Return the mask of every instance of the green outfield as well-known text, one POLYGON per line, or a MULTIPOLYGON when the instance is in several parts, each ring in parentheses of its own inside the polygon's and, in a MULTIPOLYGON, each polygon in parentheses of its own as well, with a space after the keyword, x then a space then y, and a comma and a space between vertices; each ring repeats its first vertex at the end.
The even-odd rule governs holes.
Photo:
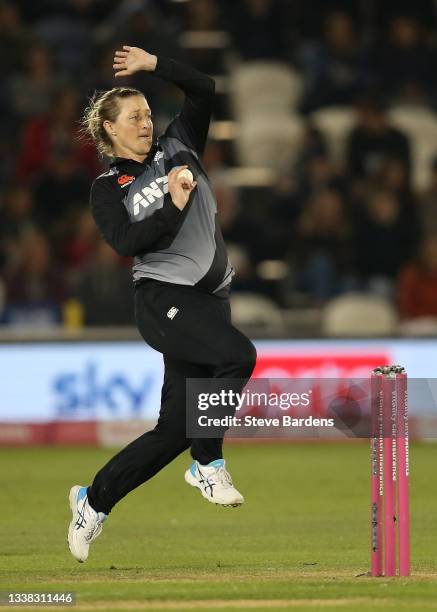
POLYGON ((183 473, 190 459, 186 453, 152 480, 133 492, 114 509, 99 539, 92 546, 89 561, 81 566, 69 554, 66 537, 70 516, 67 499, 71 484, 87 484, 96 470, 110 457, 111 451, 94 449, 0 449, 1 510, 0 531, 0 590, 35 592, 68 590, 77 592, 76 610, 240 610, 311 609, 372 610, 386 608, 437 609, 437 488, 436 465, 437 447, 433 444, 414 444, 411 449, 412 577, 408 579, 372 579, 361 575, 369 568, 369 444, 362 441, 343 444, 288 444, 228 445, 227 452, 228 466, 236 483, 246 497, 246 504, 240 509, 219 508, 205 501, 198 492, 184 484, 183 473))

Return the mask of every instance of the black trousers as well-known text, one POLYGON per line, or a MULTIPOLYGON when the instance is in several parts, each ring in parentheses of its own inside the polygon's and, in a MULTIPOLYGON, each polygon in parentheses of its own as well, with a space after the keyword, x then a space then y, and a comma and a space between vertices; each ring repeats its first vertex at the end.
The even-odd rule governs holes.
POLYGON ((215 459, 222 458, 222 438, 206 439, 188 439, 186 435, 186 378, 215 378, 236 379, 234 390, 239 393, 252 374, 256 360, 256 350, 250 340, 232 325, 229 299, 201 292, 193 287, 166 284, 149 279, 135 289, 135 312, 137 324, 142 337, 150 346, 163 354, 165 368, 159 418, 155 428, 136 439, 111 459, 97 474, 88 490, 89 502, 94 509, 108 514, 116 503, 128 493, 152 477, 182 452, 191 447, 191 456, 204 465, 215 459))

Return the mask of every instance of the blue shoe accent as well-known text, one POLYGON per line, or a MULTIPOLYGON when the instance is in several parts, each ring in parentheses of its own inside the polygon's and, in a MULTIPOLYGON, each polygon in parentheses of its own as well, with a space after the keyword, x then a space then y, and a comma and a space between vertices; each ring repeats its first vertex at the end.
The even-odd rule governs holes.
POLYGON ((190 471, 193 476, 197 475, 196 474, 196 462, 194 461, 190 467, 190 471))
POLYGON ((218 459, 209 463, 206 467, 210 467, 219 468, 224 466, 225 464, 225 460, 223 459, 218 459))
POLYGON ((77 503, 83 499, 87 496, 87 487, 81 487, 77 495, 77 503))
MULTIPOLYGON (((77 503, 82 500, 87 496, 88 487, 81 487, 78 492, 77 497, 77 503)), ((108 515, 102 512, 97 512, 98 518, 99 520, 103 522, 107 519, 108 515)), ((91 508, 91 506, 89 503, 89 507, 91 508)))

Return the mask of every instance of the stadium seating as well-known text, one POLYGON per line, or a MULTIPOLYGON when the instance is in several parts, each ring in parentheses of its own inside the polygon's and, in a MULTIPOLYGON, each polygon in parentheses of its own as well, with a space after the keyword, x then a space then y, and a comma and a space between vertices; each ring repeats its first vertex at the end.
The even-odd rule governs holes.
POLYGON ((236 147, 239 163, 244 166, 261 167, 269 168, 281 172, 289 171, 299 152, 299 147, 302 141, 304 129, 302 120, 297 116, 284 117, 272 115, 266 120, 252 117, 242 122, 239 136, 236 142, 236 147))
POLYGON ((322 330, 325 335, 330 337, 341 336, 351 337, 358 336, 389 336, 395 334, 397 330, 397 315, 393 306, 388 300, 374 295, 357 293, 351 293, 332 299, 324 308, 322 314, 322 330))
POLYGON ((424 190, 429 183, 431 166, 431 162, 437 154, 437 114, 428 108, 415 106, 398 106, 391 109, 389 114, 392 124, 402 130, 410 139, 412 147, 413 167, 413 179, 414 187, 419 190, 424 190))
POLYGON ((355 125, 355 110, 351 107, 344 107, 336 106, 334 107, 323 108, 312 113, 310 117, 311 121, 320 131, 326 140, 330 154, 334 162, 343 163, 345 160, 345 148, 348 135, 355 125))
POLYGON ((232 111, 237 120, 246 119, 250 116, 257 115, 266 115, 270 118, 279 115, 286 115, 298 106, 303 86, 303 81, 301 75, 290 67, 278 62, 256 61, 258 62, 250 62, 240 65, 230 76, 230 95, 232 111))
POLYGON ((231 297, 232 316, 233 322, 237 327, 240 325, 247 327, 255 327, 267 331, 280 333, 285 331, 284 321, 282 312, 272 300, 266 297, 254 293, 244 292, 240 293, 236 292, 231 297))
POLYGON ((400 335, 408 337, 422 337, 437 336, 437 319, 434 317, 419 317, 419 318, 408 320, 401 323, 399 327, 399 331, 400 335))

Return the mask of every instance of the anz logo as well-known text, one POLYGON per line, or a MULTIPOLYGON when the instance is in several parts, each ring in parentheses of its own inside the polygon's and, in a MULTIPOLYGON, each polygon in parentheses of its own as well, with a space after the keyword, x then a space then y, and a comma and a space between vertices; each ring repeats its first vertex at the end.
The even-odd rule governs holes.
POLYGON ((135 193, 133 197, 133 212, 136 217, 140 212, 140 207, 145 208, 154 203, 158 199, 163 198, 168 192, 168 175, 160 177, 153 181, 139 192, 135 193))

